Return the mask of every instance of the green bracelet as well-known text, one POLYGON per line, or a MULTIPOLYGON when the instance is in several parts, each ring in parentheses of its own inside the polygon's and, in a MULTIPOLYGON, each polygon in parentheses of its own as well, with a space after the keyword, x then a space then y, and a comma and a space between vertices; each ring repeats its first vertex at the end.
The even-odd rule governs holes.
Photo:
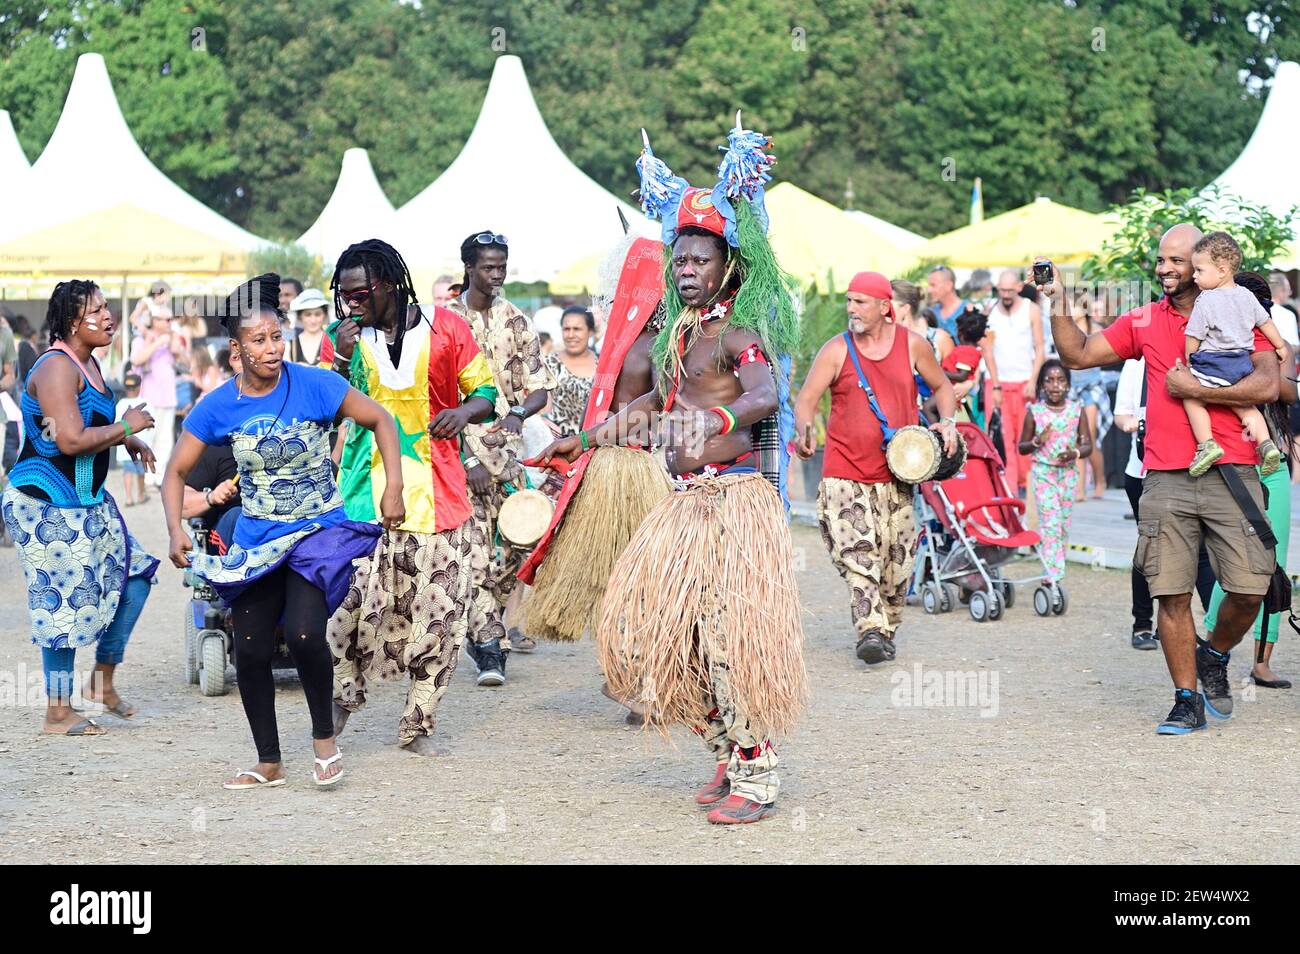
POLYGON ((124 419, 120 422, 124 429, 124 441, 130 438, 131 434, 131 430, 129 425, 124 419))
POLYGON ((589 439, 586 431, 584 430, 579 432, 581 448, 585 451, 590 449, 589 439))

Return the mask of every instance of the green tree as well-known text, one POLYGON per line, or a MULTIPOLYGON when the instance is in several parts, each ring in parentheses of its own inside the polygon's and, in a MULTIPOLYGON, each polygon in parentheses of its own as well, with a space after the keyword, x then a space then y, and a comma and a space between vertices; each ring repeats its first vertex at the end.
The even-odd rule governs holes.
POLYGON ((1187 189, 1152 192, 1137 188, 1128 204, 1113 207, 1110 212, 1120 223, 1116 233, 1097 254, 1084 263, 1082 271, 1086 280, 1146 289, 1150 298, 1158 297, 1158 289, 1152 283, 1156 262, 1156 252, 1160 237, 1170 227, 1185 222, 1193 224, 1204 232, 1223 230, 1229 232, 1240 245, 1243 255, 1242 270, 1266 272, 1296 237, 1292 224, 1300 215, 1300 207, 1293 208, 1288 216, 1278 217, 1267 208, 1215 189, 1199 192, 1187 189))

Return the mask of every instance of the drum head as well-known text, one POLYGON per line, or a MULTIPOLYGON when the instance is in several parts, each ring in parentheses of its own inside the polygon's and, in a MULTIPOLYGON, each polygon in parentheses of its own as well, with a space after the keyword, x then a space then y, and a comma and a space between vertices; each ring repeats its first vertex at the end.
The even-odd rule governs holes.
POLYGON ((503 503, 498 514, 497 526, 502 537, 512 545, 519 548, 531 548, 540 540, 550 523, 554 510, 554 505, 548 497, 538 490, 524 489, 511 494, 503 503))
POLYGON ((932 478, 940 465, 941 443, 933 431, 916 425, 909 425, 898 430, 888 444, 886 455, 886 462, 891 472, 897 479, 909 483, 920 483, 932 478))

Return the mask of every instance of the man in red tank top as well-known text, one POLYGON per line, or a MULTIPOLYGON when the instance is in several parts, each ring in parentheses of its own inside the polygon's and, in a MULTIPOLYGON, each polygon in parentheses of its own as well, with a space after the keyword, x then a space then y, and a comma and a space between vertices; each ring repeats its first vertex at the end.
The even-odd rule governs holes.
POLYGON ((895 658, 894 639, 909 585, 915 536, 911 486, 896 481, 886 464, 884 431, 860 383, 849 347, 853 347, 889 428, 918 424, 916 374, 933 390, 942 420, 931 427, 940 434, 948 454, 956 451, 955 394, 926 340, 893 320, 890 282, 880 273, 864 272, 854 276, 846 296, 851 345, 839 334, 823 345, 808 372, 795 404, 797 451, 805 460, 816 451, 813 423, 822 395, 830 388, 831 404, 819 497, 819 523, 835 567, 850 586, 857 657, 870 664, 895 658))

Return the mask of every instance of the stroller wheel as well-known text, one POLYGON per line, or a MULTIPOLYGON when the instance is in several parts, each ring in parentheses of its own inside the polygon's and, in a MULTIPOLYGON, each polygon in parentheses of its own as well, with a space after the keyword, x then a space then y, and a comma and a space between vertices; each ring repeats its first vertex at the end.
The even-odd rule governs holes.
POLYGON ((921 595, 922 608, 926 614, 933 615, 943 611, 943 598, 939 586, 933 582, 927 582, 922 586, 921 595))
POLYGON ((1056 615, 1064 615, 1068 607, 1068 597, 1064 585, 1057 583, 1052 586, 1052 612, 1056 615))
POLYGON ((986 622, 990 617, 990 604, 988 594, 982 591, 975 591, 970 594, 968 609, 972 618, 976 622, 986 622))
POLYGON ((997 585, 1004 609, 1009 609, 1015 606, 1015 589, 1014 584, 1008 581, 998 580, 997 585))
POLYGON ((184 677, 187 685, 195 685, 199 683, 199 662, 198 658, 199 648, 199 640, 198 631, 195 625, 193 615, 193 606, 187 603, 185 607, 184 666, 184 677))
POLYGON ((1005 608, 1005 604, 998 588, 995 588, 986 594, 989 601, 989 619, 996 622, 1002 618, 1005 608))
POLYGON ((1039 585, 1034 591, 1033 598, 1034 610, 1037 615, 1044 617, 1051 615, 1053 608, 1054 601, 1050 589, 1044 585, 1039 585))
POLYGON ((959 604, 960 594, 960 589, 956 584, 950 583, 943 583, 941 587, 943 598, 941 605, 941 611, 945 613, 951 612, 959 604))

